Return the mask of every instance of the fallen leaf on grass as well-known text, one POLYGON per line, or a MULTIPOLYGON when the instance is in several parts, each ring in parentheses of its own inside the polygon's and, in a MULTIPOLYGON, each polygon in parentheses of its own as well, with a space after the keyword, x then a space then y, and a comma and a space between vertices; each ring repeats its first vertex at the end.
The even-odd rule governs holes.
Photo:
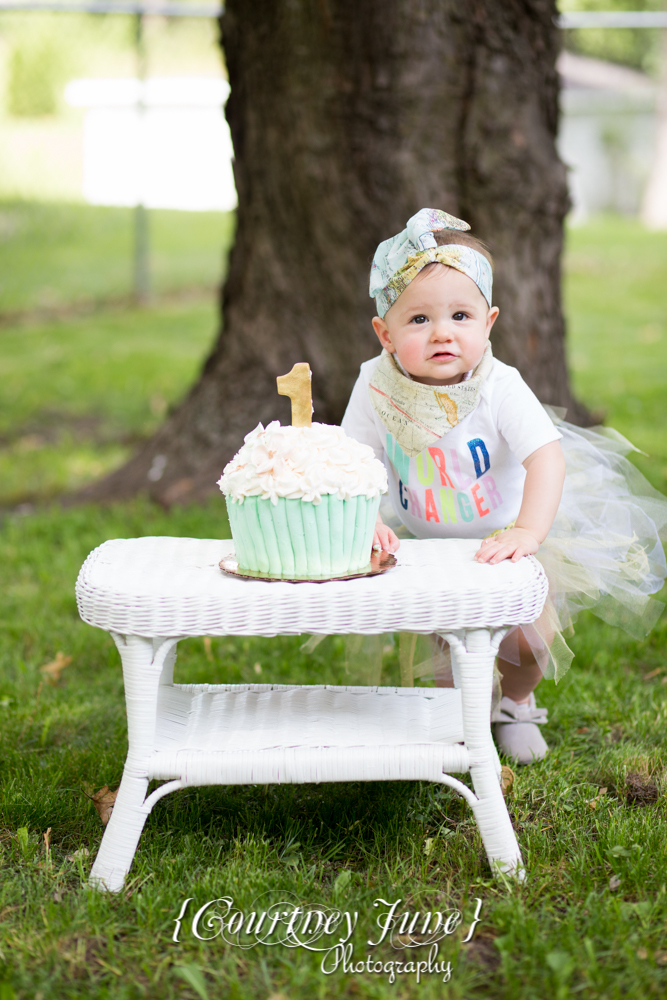
POLYGON ((504 764, 501 769, 501 789, 504 797, 507 797, 511 793, 515 778, 514 773, 510 767, 504 764))
POLYGON ((92 786, 88 785, 83 788, 91 800, 100 817, 102 824, 106 826, 108 824, 118 792, 118 789, 111 791, 107 784, 93 794, 92 790, 92 786))
POLYGON ((112 791, 105 784, 92 798, 93 803, 99 815, 103 825, 107 825, 111 816, 116 799, 118 790, 112 791))
POLYGON ((587 802, 588 806, 593 810, 597 809, 598 802, 605 796, 607 790, 606 786, 600 789, 600 790, 597 796, 587 802))
POLYGON ((644 948, 641 948, 637 949, 636 954, 639 959, 643 960, 647 959, 648 955, 648 951, 644 948))
POLYGON ((663 668, 659 667, 643 675, 644 682, 647 682, 655 678, 663 672, 663 668))
POLYGON ((584 726, 582 727, 581 727, 576 730, 577 734, 585 734, 589 732, 590 731, 589 727, 585 726, 584 726))
POLYGON ((655 954, 655 960, 657 964, 663 966, 667 965, 667 951, 660 951, 655 954))
POLYGON ((75 862, 79 858, 83 858, 89 856, 90 852, 86 847, 81 847, 76 851, 72 854, 65 857, 68 862, 75 862))
POLYGON ((611 891, 618 889, 621 883, 621 878, 616 875, 612 875, 609 880, 608 886, 611 891))
POLYGON ((43 835, 43 838, 45 846, 45 851, 48 855, 50 849, 51 827, 49 827, 43 835))
POLYGON ((58 651, 54 660, 40 667, 40 671, 48 682, 55 686, 58 682, 62 672, 72 661, 72 656, 66 655, 58 651))
POLYGON ((432 852, 435 841, 435 838, 427 838, 424 845, 424 854, 428 857, 432 852))

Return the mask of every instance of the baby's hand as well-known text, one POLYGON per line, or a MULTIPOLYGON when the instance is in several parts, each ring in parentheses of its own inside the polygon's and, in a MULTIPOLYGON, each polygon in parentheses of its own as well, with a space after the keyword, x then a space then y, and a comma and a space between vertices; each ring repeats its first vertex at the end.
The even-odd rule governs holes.
POLYGON ((400 542, 393 530, 378 519, 373 538, 373 551, 379 551, 383 550, 393 554, 400 546, 400 542))
POLYGON ((539 543, 537 538, 526 529, 514 527, 488 539, 484 539, 480 548, 474 557, 478 562, 495 564, 510 557, 512 562, 516 562, 525 555, 534 554, 539 550, 539 543))

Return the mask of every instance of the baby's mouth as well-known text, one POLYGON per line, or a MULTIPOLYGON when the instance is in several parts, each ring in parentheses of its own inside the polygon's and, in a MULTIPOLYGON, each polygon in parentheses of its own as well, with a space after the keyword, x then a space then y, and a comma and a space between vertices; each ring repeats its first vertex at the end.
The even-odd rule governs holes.
POLYGON ((456 355, 455 355, 450 352, 444 351, 435 353, 431 356, 431 360, 451 361, 456 359, 456 355))

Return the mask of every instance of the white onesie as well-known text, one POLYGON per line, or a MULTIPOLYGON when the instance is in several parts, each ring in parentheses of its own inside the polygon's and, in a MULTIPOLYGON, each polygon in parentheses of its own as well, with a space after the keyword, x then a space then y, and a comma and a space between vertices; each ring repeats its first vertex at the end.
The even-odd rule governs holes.
POLYGON ((384 425, 370 404, 368 386, 379 360, 375 358, 363 364, 342 422, 345 432, 360 442, 370 445, 387 468, 391 504, 404 526, 417 538, 440 537, 483 538, 497 529, 503 529, 517 518, 522 500, 525 471, 521 463, 537 449, 561 438, 561 434, 516 369, 494 359, 492 371, 482 385, 478 406, 447 434, 413 458, 406 455, 384 425))

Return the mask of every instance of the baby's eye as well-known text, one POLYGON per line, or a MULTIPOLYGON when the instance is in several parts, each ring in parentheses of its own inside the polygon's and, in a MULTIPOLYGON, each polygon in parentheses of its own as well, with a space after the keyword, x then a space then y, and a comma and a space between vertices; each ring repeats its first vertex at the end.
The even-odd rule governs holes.
POLYGON ((411 323, 423 324, 428 322, 427 316, 420 314, 412 318, 411 323))
POLYGON ((462 321, 468 318, 467 314, 461 311, 459 311, 454 314, 453 315, 453 319, 456 321, 462 321))

